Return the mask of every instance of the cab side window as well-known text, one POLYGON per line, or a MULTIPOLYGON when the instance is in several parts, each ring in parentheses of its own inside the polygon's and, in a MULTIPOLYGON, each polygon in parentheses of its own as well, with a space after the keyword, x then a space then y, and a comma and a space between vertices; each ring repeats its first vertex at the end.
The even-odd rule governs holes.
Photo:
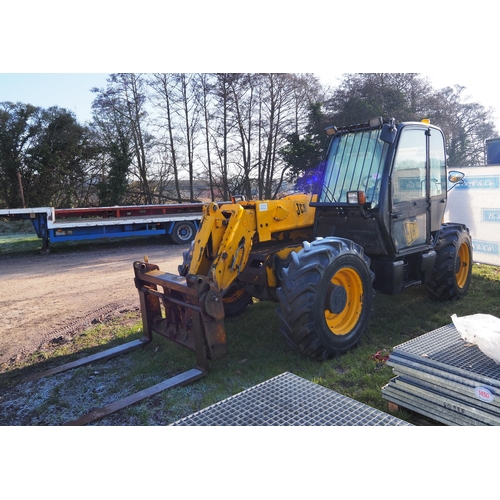
POLYGON ((446 167, 445 152, 444 139, 442 134, 436 130, 431 130, 430 143, 430 188, 431 192, 430 193, 431 197, 439 195, 446 191, 446 167))
POLYGON ((426 140, 425 131, 421 129, 407 129, 402 132, 399 142, 398 149, 394 165, 392 189, 392 194, 393 204, 412 201, 426 198, 426 140))

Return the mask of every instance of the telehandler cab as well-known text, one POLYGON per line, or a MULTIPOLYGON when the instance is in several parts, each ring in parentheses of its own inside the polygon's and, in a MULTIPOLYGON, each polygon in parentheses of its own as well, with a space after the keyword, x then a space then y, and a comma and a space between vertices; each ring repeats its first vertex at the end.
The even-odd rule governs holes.
POLYGON ((223 317, 242 312, 253 299, 276 301, 283 334, 293 348, 316 359, 325 359, 354 347, 367 327, 372 307, 373 290, 395 295, 410 286, 423 284, 430 297, 441 300, 465 297, 469 287, 472 264, 472 244, 468 228, 461 223, 442 223, 447 201, 447 179, 452 187, 464 181, 462 172, 450 172, 447 177, 445 143, 442 131, 426 121, 401 123, 377 118, 367 123, 325 130, 331 139, 318 184, 311 194, 291 195, 279 200, 247 201, 234 197, 231 204, 209 203, 205 205, 200 228, 179 269, 179 276, 161 272, 158 267, 145 261, 134 263, 136 286, 140 292, 144 332, 150 337, 154 331, 196 351, 198 358, 218 359, 227 350, 223 317))

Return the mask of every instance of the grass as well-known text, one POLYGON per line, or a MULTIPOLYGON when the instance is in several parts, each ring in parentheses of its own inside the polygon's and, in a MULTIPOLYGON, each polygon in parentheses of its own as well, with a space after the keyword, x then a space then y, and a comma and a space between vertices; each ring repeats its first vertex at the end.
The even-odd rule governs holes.
POLYGON ((40 240, 37 236, 13 234, 0 234, 0 256, 18 253, 27 253, 32 254, 38 251, 41 247, 40 240))
MULTIPOLYGON (((478 313, 485 313, 500 317, 500 273, 497 267, 475 264, 469 295, 461 301, 437 302, 430 300, 421 287, 412 288, 397 296, 375 295, 374 314, 368 330, 357 348, 345 354, 324 362, 313 361, 290 349, 280 332, 275 303, 258 302, 249 307, 244 314, 225 320, 228 343, 228 354, 220 360, 211 362, 208 376, 188 386, 171 389, 100 421, 97 425, 165 425, 284 372, 288 371, 380 410, 388 412, 387 402, 381 397, 381 389, 393 376, 391 368, 373 357, 377 352, 388 353, 394 346, 451 322, 450 316, 455 313, 460 316, 478 313)), ((38 403, 31 400, 29 409, 13 409, 9 415, 14 421, 25 425, 62 423, 64 419, 74 418, 94 408, 150 386, 194 366, 194 357, 191 352, 157 336, 152 344, 117 358, 51 377, 54 381, 41 381, 28 388, 40 395, 38 403)), ((140 315, 136 312, 125 317, 100 324, 75 337, 72 342, 35 354, 22 364, 15 365, 7 372, 0 375, 0 392, 15 393, 22 385, 17 384, 28 374, 137 338, 141 335, 140 315)), ((398 411, 395 416, 415 424, 416 416, 410 412, 398 411)))
POLYGON ((41 249, 41 241, 37 236, 30 221, 11 221, 5 222, 0 219, 0 257, 15 254, 22 253, 33 254, 41 249))

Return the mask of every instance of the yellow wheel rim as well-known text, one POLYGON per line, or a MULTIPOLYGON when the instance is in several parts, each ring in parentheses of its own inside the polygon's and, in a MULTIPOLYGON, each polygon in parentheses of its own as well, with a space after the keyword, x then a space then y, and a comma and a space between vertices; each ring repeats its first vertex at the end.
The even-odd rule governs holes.
POLYGON ((363 301, 363 286, 362 281, 358 273, 353 268, 343 268, 334 275, 331 280, 331 284, 343 287, 346 293, 346 305, 340 313, 336 314, 330 311, 326 303, 324 313, 326 323, 332 334, 337 335, 345 335, 351 332, 358 322, 362 311, 363 301))
POLYGON ((466 243, 462 243, 458 251, 458 260, 459 258, 458 266, 459 264, 458 270, 456 273, 456 282, 458 287, 462 288, 466 285, 469 273, 470 257, 470 252, 469 247, 466 243))
POLYGON ((227 304, 233 303, 240 299, 244 294, 246 289, 242 288, 235 288, 235 289, 223 297, 223 302, 227 304))

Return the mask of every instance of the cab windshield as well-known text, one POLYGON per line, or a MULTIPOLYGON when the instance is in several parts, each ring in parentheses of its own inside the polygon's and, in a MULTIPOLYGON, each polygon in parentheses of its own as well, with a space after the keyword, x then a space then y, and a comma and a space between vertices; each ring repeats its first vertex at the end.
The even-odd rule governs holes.
POLYGON ((325 168, 324 180, 319 198, 319 203, 347 203, 347 192, 352 191, 365 191, 366 200, 374 209, 378 204, 379 192, 383 169, 389 145, 379 139, 380 129, 374 130, 359 131, 336 136, 332 140, 325 168))

